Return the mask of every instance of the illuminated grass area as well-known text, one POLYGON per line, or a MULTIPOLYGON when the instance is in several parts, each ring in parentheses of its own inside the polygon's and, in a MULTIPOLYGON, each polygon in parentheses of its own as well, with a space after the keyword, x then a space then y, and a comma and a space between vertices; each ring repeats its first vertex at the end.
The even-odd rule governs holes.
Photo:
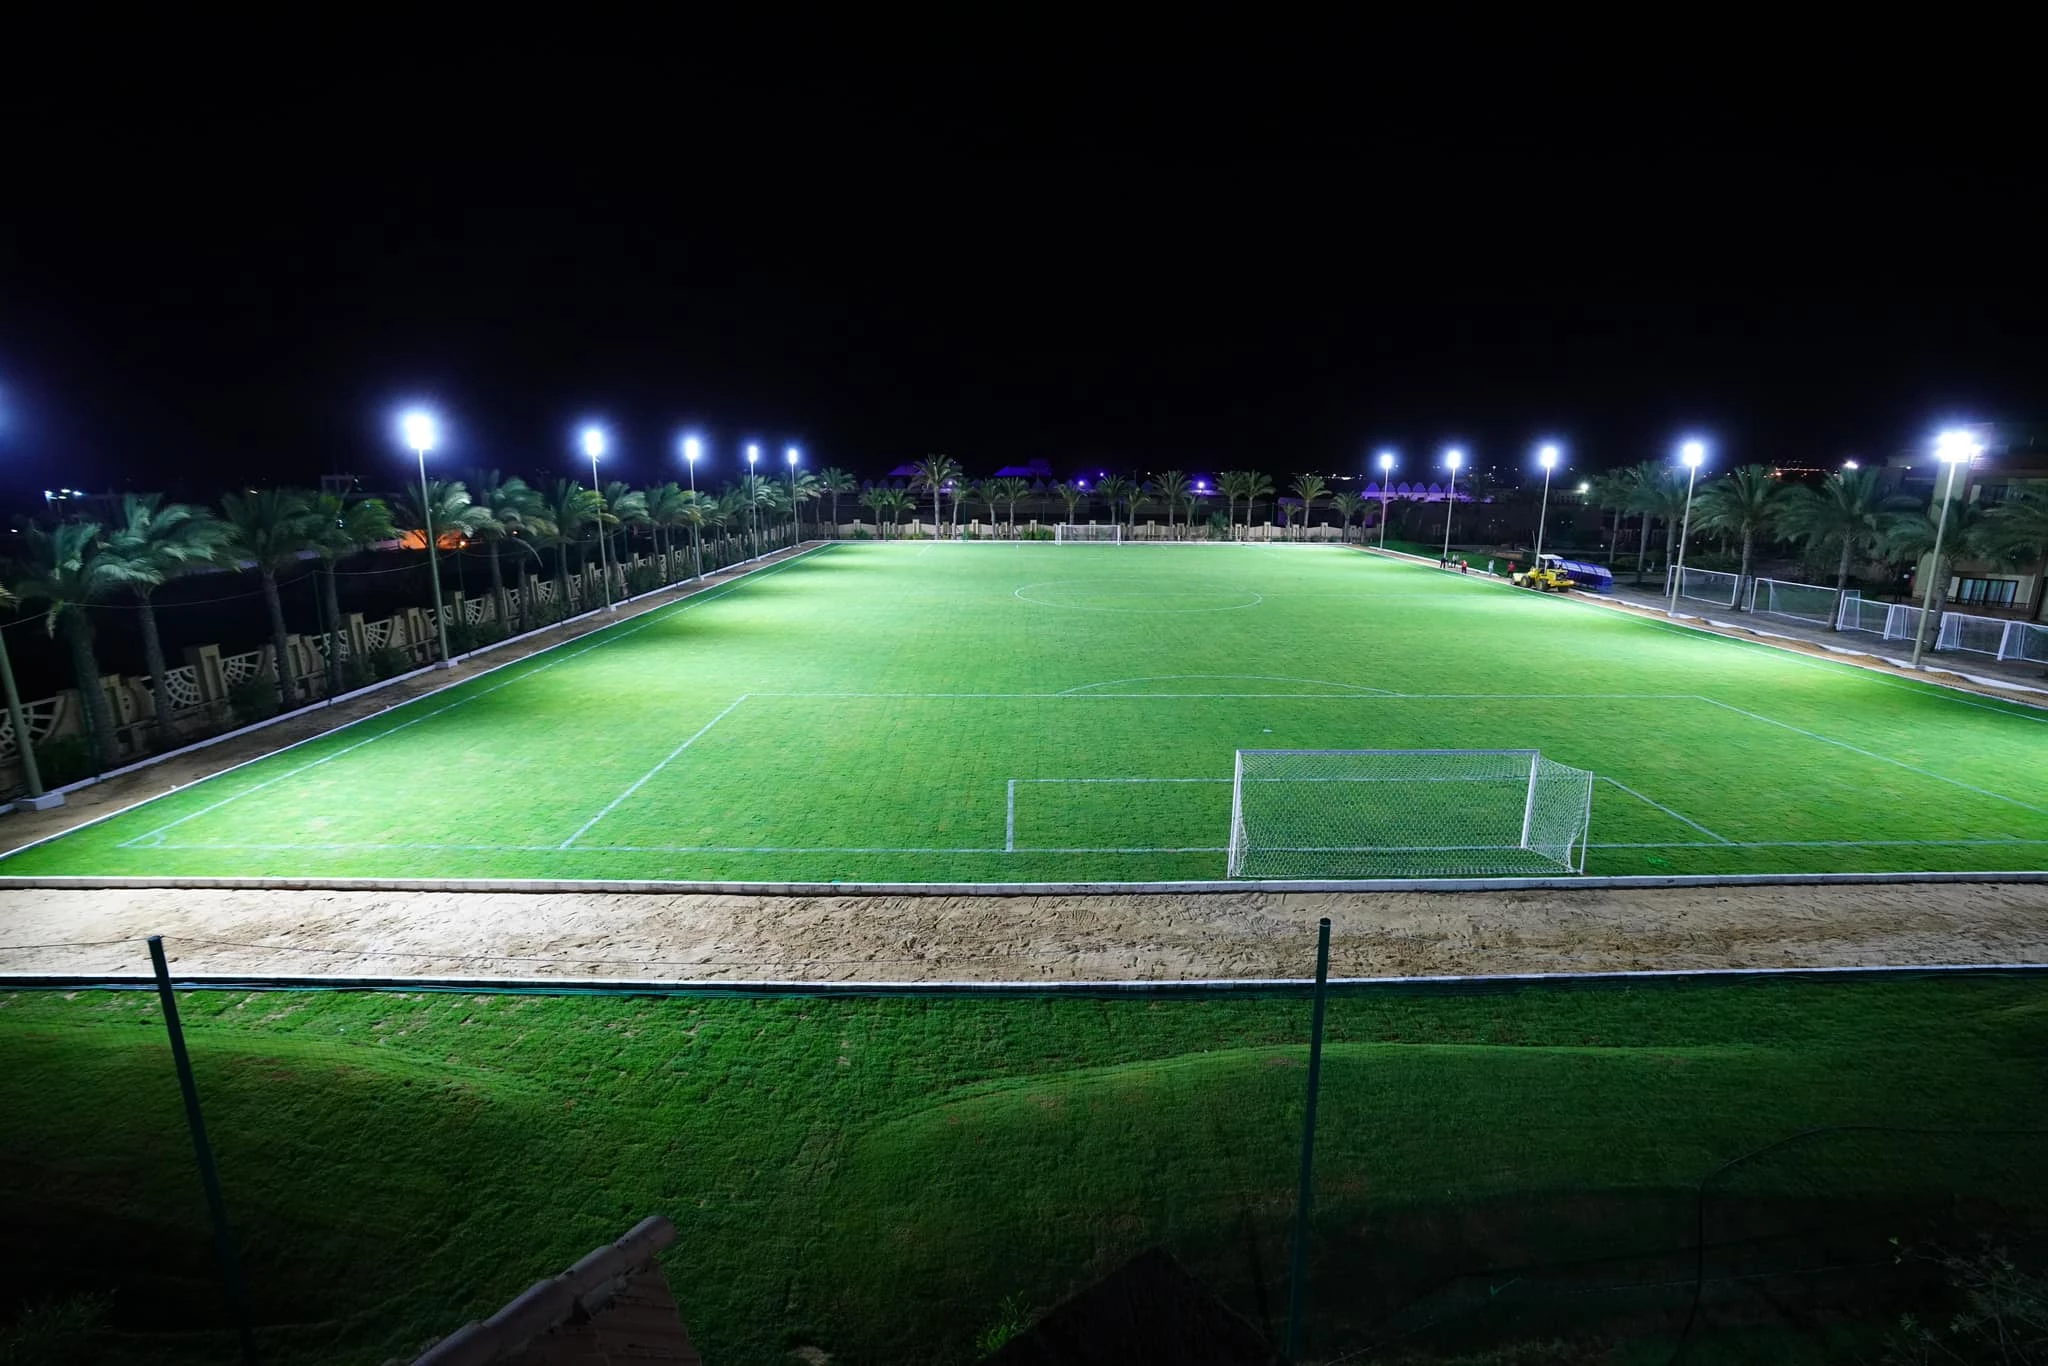
MULTIPOLYGON (((400 1360, 657 1211, 681 1230, 664 1265, 705 1360, 768 1366, 812 1346, 835 1362, 968 1363, 981 1333, 1014 1314, 1040 1312, 1147 1247, 1164 1246, 1276 1338, 1285 1290, 1310 1007, 1304 999, 640 999, 211 992, 185 994, 181 1008, 267 1362, 400 1360)), ((2048 1032, 2038 978, 1759 981, 1607 990, 1532 987, 1482 994, 1337 993, 1328 1013, 1306 1359, 1328 1361, 1390 1338, 1415 1351, 1588 1335, 1631 1351, 1496 1359, 1665 1362, 1690 1299, 1703 1188, 1712 1253, 1691 1362, 1879 1360, 1871 1338, 1917 1302, 1889 1241, 2014 1236, 2017 1249, 2048 1227, 2048 1144, 2034 1087, 2048 1032), (1775 1323, 1779 1334, 1746 1354, 1719 1341, 1775 1323), (1852 1351, 1824 1336, 1844 1324, 1861 1334, 1852 1351)), ((13 1236, 0 1241, 0 1356, 23 1306, 98 1303, 101 1336, 19 1361, 230 1361, 198 1180, 153 994, 0 994, 0 1209, 13 1236)))
POLYGON ((1332 547, 852 544, 837 545, 183 790, 0 863, 0 874, 993 882, 1220 878, 1224 871, 1233 751, 1240 748, 1528 748, 1596 774, 1588 875, 2048 867, 2048 714, 1332 547))

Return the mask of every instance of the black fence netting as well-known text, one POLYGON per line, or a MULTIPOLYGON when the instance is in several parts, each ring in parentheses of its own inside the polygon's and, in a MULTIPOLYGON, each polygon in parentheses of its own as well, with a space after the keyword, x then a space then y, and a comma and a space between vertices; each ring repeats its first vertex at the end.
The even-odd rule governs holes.
POLYGON ((2034 1126, 2048 981, 1992 973, 1875 980, 1785 978, 1585 989, 1574 984, 1334 990, 1328 1000, 1306 1237, 1296 1240, 1312 1007, 1305 991, 549 994, 472 990, 281 991, 242 986, 175 993, 235 1259, 224 1268, 159 999, 153 990, 0 990, 1 1361, 202 1362, 241 1359, 240 1322, 263 1362, 404 1361, 657 1213, 678 1230, 658 1265, 695 1347, 711 1363, 1125 1360, 1274 1361, 1295 1337, 1297 1361, 1905 1361, 1916 1330, 1971 1361, 1956 1309, 2038 1297, 2048 1223, 2048 1133, 2034 1126))

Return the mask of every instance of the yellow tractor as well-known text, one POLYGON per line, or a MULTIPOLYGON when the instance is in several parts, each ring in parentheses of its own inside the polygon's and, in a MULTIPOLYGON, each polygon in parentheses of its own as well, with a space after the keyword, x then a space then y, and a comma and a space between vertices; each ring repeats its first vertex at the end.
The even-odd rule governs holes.
POLYGON ((1517 586, 1526 587, 1542 592, 1569 592, 1573 586, 1572 580, 1560 569, 1551 564, 1542 564, 1530 570, 1516 573, 1512 577, 1512 582, 1517 586))

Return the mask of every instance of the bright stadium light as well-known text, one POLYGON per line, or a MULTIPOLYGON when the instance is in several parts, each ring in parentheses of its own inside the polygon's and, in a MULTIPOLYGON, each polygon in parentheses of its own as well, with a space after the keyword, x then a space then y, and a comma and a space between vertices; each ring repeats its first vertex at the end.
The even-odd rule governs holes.
POLYGON ((617 611, 612 598, 608 551, 608 537, 603 524, 603 494, 598 471, 598 461, 607 451, 607 435, 603 427, 593 423, 585 426, 580 434, 581 448, 590 459, 593 491, 599 501, 597 533, 600 547, 600 568, 605 597, 605 610, 617 611))
POLYGON ((749 497, 749 526, 754 552, 753 558, 758 559, 761 553, 761 547, 759 527, 758 499, 759 487, 754 471, 761 451, 757 444, 749 443, 745 452, 749 467, 748 485, 749 497))
POLYGON ((418 408, 405 411, 400 420, 400 429, 406 445, 416 453, 420 480, 424 546, 430 567, 430 583, 433 596, 439 649, 439 658, 432 667, 452 668, 454 664, 450 651, 446 623, 448 609, 442 593, 438 572, 438 549, 425 465, 425 455, 438 444, 438 423, 432 412, 418 408))
POLYGON ((1851 472, 1857 471, 1860 467, 1859 462, 1853 458, 1844 459, 1843 466, 1843 470, 1851 472))
POLYGON ((1671 581, 1667 615, 1675 615, 1682 582, 1684 556, 1689 527, 1690 510, 1698 469, 1706 457, 1706 443, 1697 439, 1689 439, 1680 444, 1679 457, 1688 469, 1688 489, 1674 563, 1670 568, 1671 581))
POLYGON ((1941 583, 1941 557, 1948 510, 1958 467, 1965 471, 1983 448, 1967 430, 1951 429, 1940 434, 1935 441, 1935 453, 1942 465, 1942 495, 1937 523, 1937 533, 1924 587, 1922 608, 1916 631, 1911 667, 1918 669, 1921 665, 1929 619, 1933 616, 1937 585, 1941 583))
POLYGON ((1452 525, 1452 517, 1455 506, 1455 484, 1457 471, 1464 459, 1464 453, 1459 448, 1451 447, 1445 453, 1444 459, 1451 473, 1450 483, 1446 503, 1446 523, 1442 562, 1446 567, 1450 563, 1449 549, 1452 525))
POLYGON ((800 459, 800 452, 798 446, 792 445, 786 448, 785 455, 789 473, 790 495, 790 506, 792 521, 792 549, 800 538, 800 511, 797 497, 796 472, 800 459))
POLYGON ((1532 569, 1540 567, 1547 511, 1547 502, 1552 472, 1560 459, 1560 449, 1554 444, 1544 444, 1538 454, 1538 460, 1544 472, 1544 482, 1541 507, 1539 514, 1539 524, 1534 553, 1536 562, 1532 569))
POLYGON ((1382 517, 1380 525, 1380 549, 1384 550, 1388 516, 1388 506, 1390 495, 1390 475, 1396 464, 1396 455, 1390 450, 1381 450, 1377 456, 1377 460, 1381 473, 1380 483, 1382 490, 1382 517))

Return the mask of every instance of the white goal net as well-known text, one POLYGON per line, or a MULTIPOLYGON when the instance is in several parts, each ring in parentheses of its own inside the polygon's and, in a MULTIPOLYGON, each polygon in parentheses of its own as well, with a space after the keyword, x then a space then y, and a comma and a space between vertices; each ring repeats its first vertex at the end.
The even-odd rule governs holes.
POLYGON ((1677 580, 1677 597, 1700 601, 1719 606, 1732 607, 1736 604, 1741 582, 1738 574, 1687 567, 1681 570, 1667 569, 1665 591, 1667 595, 1671 593, 1674 576, 1677 580))
POLYGON ((1594 774, 1546 759, 1536 750, 1239 750, 1236 756, 1227 869, 1230 878, 1327 879, 1534 876, 1583 871, 1594 774))
POLYGON ((1124 527, 1119 522, 1105 525, 1058 523, 1055 527, 1055 541, 1061 543, 1095 542, 1100 543, 1122 543, 1124 527))

